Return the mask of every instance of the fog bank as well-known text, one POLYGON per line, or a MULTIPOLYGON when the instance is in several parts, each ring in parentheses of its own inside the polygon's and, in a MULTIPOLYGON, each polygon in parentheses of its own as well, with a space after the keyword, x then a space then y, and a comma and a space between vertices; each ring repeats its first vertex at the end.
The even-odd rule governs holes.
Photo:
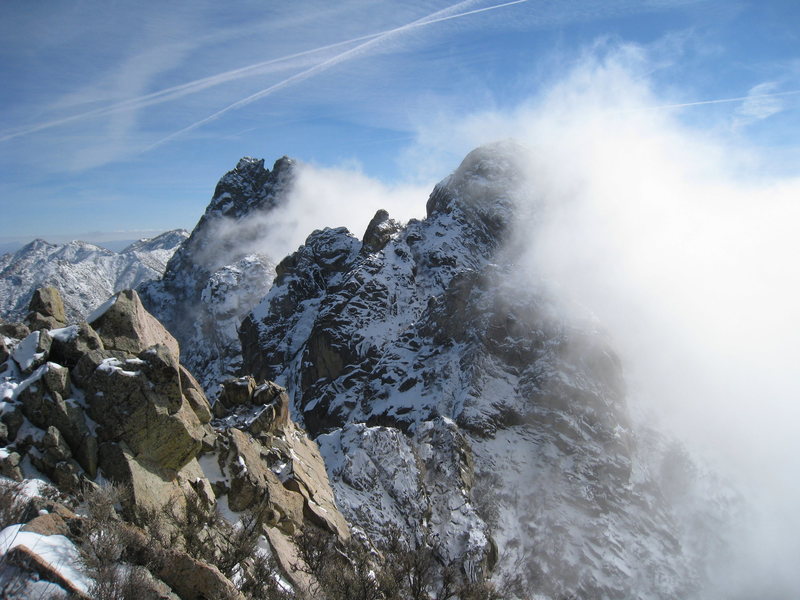
POLYGON ((771 111, 736 110, 729 131, 710 131, 684 125, 677 110, 655 108, 671 103, 654 92, 645 73, 646 62, 635 48, 623 47, 598 57, 592 54, 539 97, 510 113, 476 114, 447 128, 453 138, 473 146, 501 137, 514 137, 530 149, 526 164, 532 206, 525 207, 535 220, 519 222, 520 259, 533 277, 554 283, 565 301, 575 301, 593 311, 608 330, 622 359, 630 389, 630 408, 638 418, 679 438, 699 460, 708 461, 745 496, 747 518, 735 525, 735 560, 716 576, 721 598, 788 597, 800 591, 800 577, 791 557, 800 556, 800 519, 795 508, 800 500, 800 437, 798 431, 800 380, 796 363, 800 346, 800 235, 800 178, 766 178, 769 165, 734 130, 742 126, 743 113, 769 118, 771 111))

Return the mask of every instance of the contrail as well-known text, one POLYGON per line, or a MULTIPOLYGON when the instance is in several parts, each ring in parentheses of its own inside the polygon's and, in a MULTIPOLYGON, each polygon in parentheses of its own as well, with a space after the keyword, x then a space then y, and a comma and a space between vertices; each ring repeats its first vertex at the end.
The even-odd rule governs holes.
POLYGON ((656 110, 663 109, 680 108, 704 105, 727 103, 743 101, 753 99, 766 98, 800 94, 800 90, 788 90, 790 91, 777 92, 744 96, 709 100, 654 106, 633 110, 656 110))
POLYGON ((163 138, 146 148, 143 152, 151 150, 181 135, 204 125, 220 117, 230 111, 238 109, 282 89, 309 78, 338 64, 354 57, 383 39, 399 34, 412 29, 454 19, 528 2, 530 0, 516 0, 450 15, 439 16, 468 4, 474 0, 465 0, 402 26, 360 38, 362 40, 368 40, 351 49, 347 50, 249 96, 227 106, 214 113, 179 130, 163 138))
MULTIPOLYGON (((54 127, 89 118, 103 116, 143 108, 177 99, 231 81, 260 74, 262 69, 321 52, 396 33, 406 27, 418 27, 526 2, 530 0, 514 0, 505 3, 452 15, 431 19, 430 16, 405 26, 372 33, 275 58, 220 73, 119 102, 114 104, 67 117, 44 122, 4 134, 0 138, 2 142, 54 127)), ((433 14, 437 14, 453 9, 451 7, 433 14)), ((461 2, 454 6, 460 6, 468 2, 461 2)))
POLYGON ((63 118, 42 123, 0 137, 0 142, 71 122, 95 116, 102 116, 119 112, 138 109, 176 99, 230 81, 258 74, 260 69, 323 51, 350 44, 381 35, 379 32, 299 52, 235 69, 167 88, 108 106, 63 118))

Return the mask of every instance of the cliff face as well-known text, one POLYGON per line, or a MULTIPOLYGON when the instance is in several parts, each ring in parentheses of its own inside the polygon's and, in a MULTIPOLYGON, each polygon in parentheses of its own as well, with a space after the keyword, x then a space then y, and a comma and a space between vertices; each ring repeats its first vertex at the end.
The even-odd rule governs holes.
POLYGON ((138 287, 143 303, 179 340, 182 350, 182 360, 197 376, 206 391, 214 398, 219 392, 219 383, 225 378, 240 373, 241 361, 237 330, 240 321, 267 292, 274 275, 274 264, 271 258, 260 252, 260 241, 266 233, 263 228, 264 218, 271 210, 285 202, 294 180, 294 161, 285 157, 276 161, 271 171, 264 168, 264 160, 242 158, 235 168, 222 177, 206 210, 186 242, 175 254, 167 265, 162 278, 138 287))
POLYGON ((476 149, 429 196, 426 219, 400 226, 379 210, 361 241, 343 228, 314 231, 303 246, 279 264, 273 288, 240 326, 245 371, 286 385, 297 415, 320 444, 340 507, 348 520, 377 538, 394 525, 410 532, 424 531, 444 542, 449 556, 461 556, 476 575, 523 573, 529 589, 550 597, 683 598, 699 583, 697 548, 685 539, 684 520, 668 502, 654 469, 661 459, 641 432, 630 426, 621 365, 592 317, 570 318, 548 292, 547 282, 535 282, 522 275, 509 244, 520 207, 529 206, 528 188, 518 164, 523 150, 512 143, 476 149))

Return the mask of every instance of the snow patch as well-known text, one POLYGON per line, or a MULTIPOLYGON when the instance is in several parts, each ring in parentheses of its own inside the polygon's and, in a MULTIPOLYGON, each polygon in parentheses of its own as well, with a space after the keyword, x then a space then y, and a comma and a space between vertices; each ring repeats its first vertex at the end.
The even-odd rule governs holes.
POLYGON ((117 301, 118 295, 115 294, 109 298, 102 304, 94 310, 86 317, 86 321, 90 324, 94 322, 104 315, 117 301))
POLYGON ((56 571, 76 588, 85 593, 89 591, 91 584, 91 579, 79 570, 80 558, 78 549, 68 538, 62 535, 45 536, 37 533, 21 531, 23 524, 16 524, 5 528, 0 533, 0 555, 4 555, 12 548, 23 545, 47 562, 56 571))
POLYGON ((41 333, 40 331, 35 331, 30 334, 20 342, 14 350, 12 356, 23 371, 28 370, 33 365, 35 361, 41 360, 44 356, 43 352, 36 352, 39 345, 41 333))
POLYGON ((76 337, 77 339, 79 327, 76 325, 72 325, 67 327, 55 329, 50 330, 49 335, 55 340, 65 343, 74 340, 76 337))

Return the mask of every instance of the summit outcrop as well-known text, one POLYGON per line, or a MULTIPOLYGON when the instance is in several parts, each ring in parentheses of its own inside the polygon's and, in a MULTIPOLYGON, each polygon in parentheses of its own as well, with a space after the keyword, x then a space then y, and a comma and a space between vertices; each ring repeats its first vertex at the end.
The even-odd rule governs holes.
POLYGON ((182 360, 198 377, 206 392, 215 397, 219 391, 219 381, 240 373, 241 361, 237 330, 240 321, 267 292, 274 276, 274 258, 263 253, 264 223, 271 211, 285 203, 295 180, 296 162, 286 156, 278 159, 271 170, 264 168, 264 160, 245 157, 240 160, 235 168, 223 176, 217 185, 210 203, 189 237, 168 263, 162 278, 141 285, 138 289, 145 305, 177 338, 183 351, 182 360))

